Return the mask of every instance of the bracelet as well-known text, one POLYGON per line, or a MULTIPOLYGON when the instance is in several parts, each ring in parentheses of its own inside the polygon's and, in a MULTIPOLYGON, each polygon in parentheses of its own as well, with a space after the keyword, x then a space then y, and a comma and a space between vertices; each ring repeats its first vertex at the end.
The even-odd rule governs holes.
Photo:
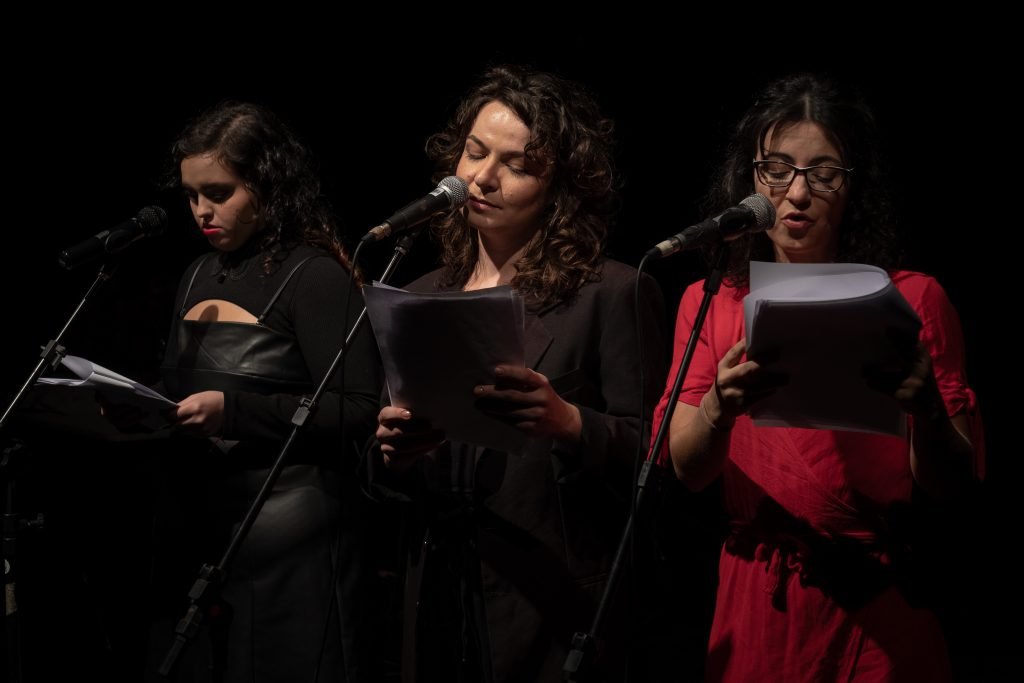
POLYGON ((699 406, 699 412, 704 421, 708 424, 713 431, 724 432, 730 431, 735 426, 735 417, 730 417, 727 426, 716 425, 709 415, 705 403, 708 397, 708 394, 706 394, 701 400, 699 406))

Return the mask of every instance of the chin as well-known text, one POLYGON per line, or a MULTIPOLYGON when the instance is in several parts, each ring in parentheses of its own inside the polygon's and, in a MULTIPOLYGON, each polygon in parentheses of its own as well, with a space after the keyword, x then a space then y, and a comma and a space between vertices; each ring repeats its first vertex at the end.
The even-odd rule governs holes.
POLYGON ((815 248, 795 246, 787 248, 783 250, 790 262, 819 263, 826 263, 835 260, 826 256, 823 250, 815 248))

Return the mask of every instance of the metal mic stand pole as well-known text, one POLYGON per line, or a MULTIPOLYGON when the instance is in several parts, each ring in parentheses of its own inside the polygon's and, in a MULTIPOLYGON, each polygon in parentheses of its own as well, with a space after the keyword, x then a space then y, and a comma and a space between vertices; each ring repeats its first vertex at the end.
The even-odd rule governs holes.
POLYGON ((612 563, 607 582, 588 632, 575 632, 572 641, 572 647, 563 666, 561 678, 565 681, 586 681, 593 671, 592 661, 595 653, 595 646, 602 629, 605 613, 615 593, 630 544, 637 519, 641 512, 649 476, 654 466, 654 460, 661 451, 669 429, 679 395, 713 296, 719 291, 729 251, 728 246, 724 243, 718 247, 713 260, 714 265, 703 287, 704 293, 689 339, 672 387, 666 412, 638 477, 636 503, 628 519, 612 563))

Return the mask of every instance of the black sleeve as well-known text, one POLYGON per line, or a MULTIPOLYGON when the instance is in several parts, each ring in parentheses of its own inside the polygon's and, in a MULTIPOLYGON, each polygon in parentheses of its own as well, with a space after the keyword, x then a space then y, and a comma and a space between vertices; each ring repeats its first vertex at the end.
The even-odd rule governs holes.
POLYGON ((639 317, 641 339, 637 335, 633 279, 617 278, 602 285, 608 289, 599 304, 608 311, 597 342, 600 367, 600 384, 605 410, 601 411, 585 406, 579 406, 582 422, 581 440, 574 448, 561 449, 557 443, 554 451, 564 469, 555 474, 560 478, 579 468, 595 468, 621 470, 622 465, 631 471, 638 445, 642 438, 645 448, 650 417, 664 383, 666 369, 664 305, 660 288, 650 276, 643 274, 640 281, 639 317), (644 377, 645 411, 642 431, 639 411, 641 371, 644 377), (641 342, 644 350, 642 369, 640 355, 641 342))
MULTIPOLYGON (((288 303, 295 335, 314 384, 319 384, 335 357, 347 332, 364 307, 360 291, 352 291, 347 323, 342 319, 350 286, 348 275, 338 263, 328 258, 314 258, 296 274, 288 303)), ((303 432, 310 437, 321 439, 338 439, 343 427, 346 441, 364 440, 375 426, 381 382, 380 366, 370 325, 364 325, 353 341, 344 359, 344 392, 340 368, 331 380, 315 415, 303 432)), ((291 429, 291 420, 301 397, 287 394, 262 395, 232 391, 225 394, 224 439, 284 439, 291 429)))

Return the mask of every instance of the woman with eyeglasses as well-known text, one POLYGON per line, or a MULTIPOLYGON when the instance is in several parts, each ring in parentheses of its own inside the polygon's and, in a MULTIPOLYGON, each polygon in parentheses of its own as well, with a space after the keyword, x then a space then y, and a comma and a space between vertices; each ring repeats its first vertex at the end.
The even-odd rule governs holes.
MULTIPOLYGON (((895 269, 893 217, 880 179, 872 113, 858 96, 815 76, 799 75, 772 82, 740 122, 709 200, 712 210, 733 206, 753 191, 765 195, 777 209, 774 226, 733 242, 723 287, 714 297, 660 457, 689 489, 700 490, 719 479, 732 528, 719 557, 719 585, 706 665, 708 681, 950 680, 951 675, 941 630, 934 613, 908 600, 904 571, 908 546, 900 531, 914 489, 939 500, 960 495, 983 470, 975 396, 966 381, 959 319, 938 282, 923 274, 895 269), (882 267, 923 322, 919 339, 893 341, 903 352, 904 364, 864 379, 875 389, 894 398, 910 418, 906 438, 837 430, 755 426, 749 416, 750 407, 780 386, 769 359, 746 358, 743 308, 752 260, 798 263, 857 262, 882 267)), ((669 393, 702 297, 702 282, 688 288, 679 307, 673 370, 655 417, 654 435, 666 413, 669 393)))

